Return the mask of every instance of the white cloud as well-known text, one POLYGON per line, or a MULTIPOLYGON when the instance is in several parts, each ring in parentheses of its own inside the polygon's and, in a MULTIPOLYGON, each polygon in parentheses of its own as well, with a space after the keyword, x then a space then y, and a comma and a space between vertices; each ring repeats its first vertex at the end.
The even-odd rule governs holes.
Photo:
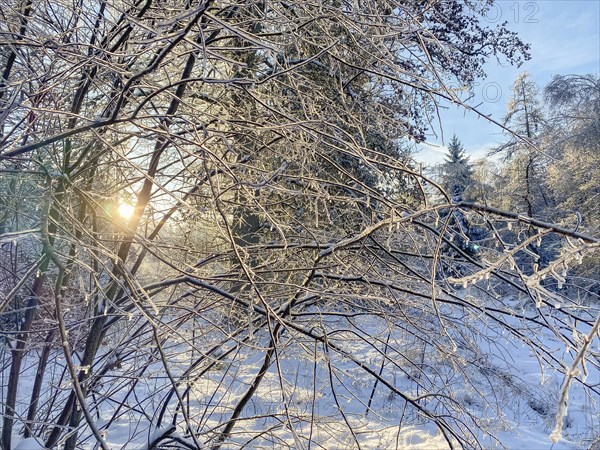
POLYGON ((414 157, 417 161, 429 166, 437 164, 442 163, 447 152, 447 147, 429 143, 425 143, 417 146, 416 152, 414 157))

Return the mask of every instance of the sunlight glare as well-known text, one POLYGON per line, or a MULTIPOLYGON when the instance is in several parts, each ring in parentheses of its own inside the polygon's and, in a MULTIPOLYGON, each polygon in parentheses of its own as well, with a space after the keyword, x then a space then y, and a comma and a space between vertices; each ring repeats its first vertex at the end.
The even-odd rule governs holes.
POLYGON ((118 206, 118 211, 121 217, 125 219, 130 219, 134 212, 135 208, 131 205, 127 203, 121 203, 119 207, 118 206))

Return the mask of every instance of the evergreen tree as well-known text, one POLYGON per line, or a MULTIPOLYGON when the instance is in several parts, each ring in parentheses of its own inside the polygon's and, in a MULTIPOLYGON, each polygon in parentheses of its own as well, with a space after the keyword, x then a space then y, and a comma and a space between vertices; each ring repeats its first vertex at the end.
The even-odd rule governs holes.
POLYGON ((469 161, 469 157, 465 153, 464 148, 458 137, 454 134, 448 146, 448 153, 442 168, 442 184, 451 195, 455 197, 463 197, 464 192, 473 182, 472 176, 473 172, 472 167, 469 161))

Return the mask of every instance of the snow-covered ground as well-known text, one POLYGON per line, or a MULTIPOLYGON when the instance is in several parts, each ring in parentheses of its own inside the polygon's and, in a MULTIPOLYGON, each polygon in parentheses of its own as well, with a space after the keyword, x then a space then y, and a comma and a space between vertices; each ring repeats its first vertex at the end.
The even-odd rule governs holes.
MULTIPOLYGON (((291 330, 284 332, 270 367, 247 405, 223 448, 283 448, 346 449, 351 448, 428 450, 449 448, 448 441, 438 427, 401 396, 407 395, 423 408, 467 437, 471 435, 485 449, 535 449, 572 450, 585 448, 599 432, 600 422, 598 399, 591 398, 577 381, 572 385, 563 439, 553 445, 548 436, 553 428, 559 389, 563 380, 563 374, 547 366, 533 349, 483 321, 468 333, 448 332, 447 346, 416 336, 407 328, 372 315, 344 317, 322 315, 320 329, 328 331, 326 343, 319 343, 291 330), (383 380, 390 382, 397 392, 384 385, 383 380), (381 375, 378 382, 372 372, 381 375)), ((175 421, 177 427, 170 437, 192 448, 207 444, 228 420, 234 407, 250 387, 263 362, 268 336, 257 332, 243 342, 230 338, 220 351, 202 359, 200 353, 218 341, 216 333, 202 333, 202 324, 196 323, 195 331, 190 323, 172 329, 172 333, 162 341, 162 351, 167 356, 168 373, 150 340, 134 354, 115 365, 94 388, 89 404, 110 448, 145 448, 175 421), (188 380, 177 384, 184 411, 176 407, 176 398, 171 391, 173 380, 188 380), (195 443, 186 431, 186 416, 198 437, 195 443)), ((57 351, 51 359, 46 376, 47 385, 69 387, 62 371, 63 359, 57 351)), ((554 356, 568 363, 570 356, 566 348, 541 327, 536 339, 552 350, 554 356)), ((26 368, 19 398, 21 413, 24 414, 36 367, 32 364, 26 368)), ((18 443, 16 450, 43 448, 34 437, 18 443)), ((94 448, 94 441, 88 430, 81 432, 82 448, 94 448)), ((600 380, 600 374, 592 368, 587 380, 600 380)), ((123 344, 122 351, 140 341, 123 344)), ((106 354, 106 359, 115 358, 115 354, 106 354)))

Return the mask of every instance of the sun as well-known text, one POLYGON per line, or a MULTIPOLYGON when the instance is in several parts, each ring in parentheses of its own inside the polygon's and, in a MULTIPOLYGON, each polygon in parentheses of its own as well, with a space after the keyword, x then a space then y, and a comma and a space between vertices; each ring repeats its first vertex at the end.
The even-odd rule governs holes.
POLYGON ((121 203, 118 208, 118 211, 119 215, 125 219, 130 219, 132 216, 135 210, 134 206, 130 204, 126 203, 121 203))

